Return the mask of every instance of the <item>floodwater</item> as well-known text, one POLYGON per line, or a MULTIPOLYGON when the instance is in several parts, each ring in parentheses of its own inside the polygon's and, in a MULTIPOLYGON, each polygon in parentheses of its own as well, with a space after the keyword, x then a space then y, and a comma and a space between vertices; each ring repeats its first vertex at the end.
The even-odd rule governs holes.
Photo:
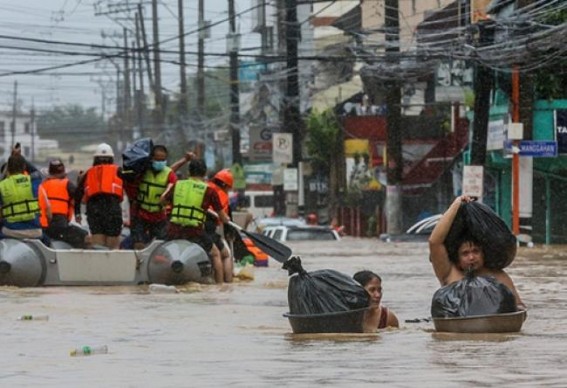
POLYGON ((404 322, 429 317, 431 297, 438 285, 428 261, 426 243, 385 243, 377 240, 346 238, 337 243, 290 243, 307 271, 332 268, 351 275, 360 269, 372 269, 383 276, 384 303, 396 312, 401 322, 401 328, 368 335, 292 335, 288 321, 281 315, 287 311, 287 273, 273 260, 268 268, 255 268, 255 280, 220 286, 187 285, 177 294, 150 294, 147 286, 125 287, 57 287, 25 289, 0 286, 0 387, 59 386, 104 387, 221 387, 318 386, 451 387, 504 386, 526 387, 567 386, 566 296, 567 252, 563 247, 522 249, 509 271, 530 311, 520 334, 436 334, 430 322, 404 322), (70 357, 69 350, 82 345, 107 345, 110 353, 85 357, 70 357), (17 321, 21 314, 49 314, 49 321, 17 321))

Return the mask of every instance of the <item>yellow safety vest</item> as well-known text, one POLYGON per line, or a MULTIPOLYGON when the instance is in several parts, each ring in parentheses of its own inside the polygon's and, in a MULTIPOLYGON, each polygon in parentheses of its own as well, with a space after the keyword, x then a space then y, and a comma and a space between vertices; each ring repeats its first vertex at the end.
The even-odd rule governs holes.
POLYGON ((22 174, 19 174, 8 177, 0 182, 0 194, 2 197, 2 206, 1 213, 3 218, 10 223, 30 221, 34 219, 40 212, 38 201, 33 195, 31 178, 27 175, 22 174))
POLYGON ((141 208, 149 212, 158 212, 164 209, 160 202, 160 197, 164 192, 167 187, 169 174, 172 168, 166 167, 164 169, 156 174, 151 170, 146 171, 139 186, 137 196, 137 200, 141 208))
POLYGON ((189 178, 186 180, 181 180, 176 183, 173 196, 173 200, 172 211, 170 221, 175 224, 195 227, 202 226, 206 217, 206 213, 202 206, 205 194, 208 186, 206 182, 189 178))

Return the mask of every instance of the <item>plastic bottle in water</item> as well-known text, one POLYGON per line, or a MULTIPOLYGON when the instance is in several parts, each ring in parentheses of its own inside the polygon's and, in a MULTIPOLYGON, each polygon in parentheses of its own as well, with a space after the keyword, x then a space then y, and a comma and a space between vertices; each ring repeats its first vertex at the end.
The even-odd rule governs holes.
POLYGON ((70 356, 86 356, 98 354, 106 354, 108 353, 108 349, 107 345, 102 345, 100 346, 84 346, 76 348, 70 351, 70 356))
POLYGON ((31 320, 38 321, 46 321, 50 318, 49 317, 48 315, 36 315, 26 314, 28 315, 23 315, 18 317, 17 319, 20 321, 33 321, 31 320))
POLYGON ((177 293, 180 291, 175 287, 162 284, 155 284, 155 283, 149 285, 149 291, 152 293, 177 293))

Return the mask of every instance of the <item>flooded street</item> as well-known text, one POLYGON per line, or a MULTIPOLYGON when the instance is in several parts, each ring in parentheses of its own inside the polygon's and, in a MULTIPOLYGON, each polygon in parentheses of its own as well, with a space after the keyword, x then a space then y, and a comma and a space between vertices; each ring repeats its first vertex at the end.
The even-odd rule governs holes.
POLYGON ((512 385, 519 387, 565 386, 567 372, 564 368, 567 335, 564 326, 567 321, 566 298, 567 253, 562 247, 521 249, 509 272, 530 312, 520 334, 435 334, 432 322, 409 323, 404 321, 430 317, 431 296, 439 286, 429 263, 426 243, 386 243, 376 240, 346 238, 336 243, 297 243, 289 245, 301 256, 305 270, 334 269, 351 275, 360 269, 370 269, 382 275, 384 291, 383 303, 395 311, 401 322, 401 328, 372 335, 293 335, 287 320, 281 315, 287 311, 287 274, 276 261, 270 261, 270 268, 255 268, 255 281, 219 286, 187 285, 177 294, 150 294, 147 287, 57 287, 25 289, 0 287, 0 329, 2 336, 0 358, 0 385, 6 387, 42 386, 145 387, 232 386, 237 387, 302 386, 372 386, 405 387, 428 386, 447 387, 512 385), (87 357, 70 357, 69 350, 82 345, 107 345, 109 353, 87 357), (48 314, 49 321, 18 321, 17 317, 24 314, 48 314))

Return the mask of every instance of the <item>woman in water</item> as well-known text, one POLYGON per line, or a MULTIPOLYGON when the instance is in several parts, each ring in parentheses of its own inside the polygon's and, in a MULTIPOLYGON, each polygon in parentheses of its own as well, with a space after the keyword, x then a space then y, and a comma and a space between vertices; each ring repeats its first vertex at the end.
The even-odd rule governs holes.
POLYGON ((365 318, 364 329, 365 332, 374 332, 378 329, 381 329, 389 327, 399 327, 398 319, 392 311, 386 307, 381 305, 381 300, 383 295, 382 288, 382 281, 379 275, 367 270, 363 270, 356 273, 353 277, 357 282, 361 284, 370 295, 370 308, 366 314, 365 318))

